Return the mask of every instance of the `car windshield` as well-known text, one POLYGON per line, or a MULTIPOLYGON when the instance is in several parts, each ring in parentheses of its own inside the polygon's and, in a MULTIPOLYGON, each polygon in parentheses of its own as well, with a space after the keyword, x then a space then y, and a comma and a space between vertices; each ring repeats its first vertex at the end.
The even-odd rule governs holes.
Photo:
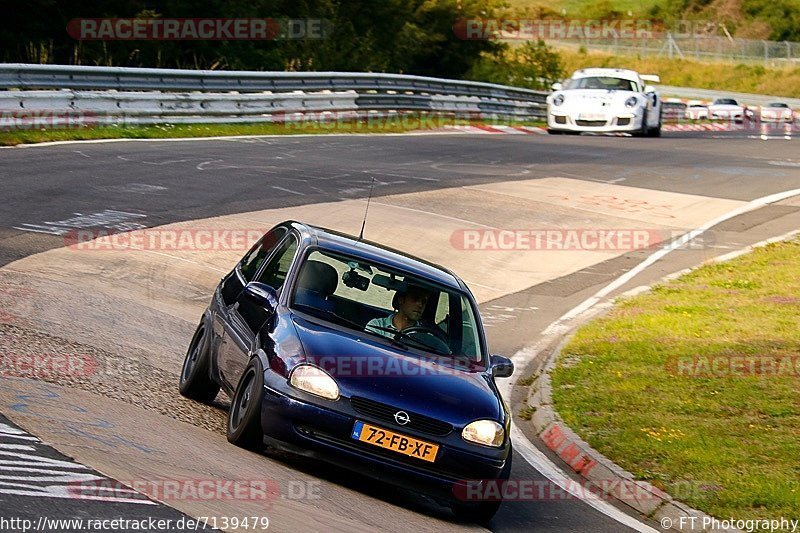
POLYGON ((624 79, 613 77, 585 77, 569 79, 566 83, 565 89, 590 89, 615 90, 636 91, 634 82, 624 79))
POLYGON ((413 349, 438 355, 467 357, 470 361, 483 362, 482 337, 474 308, 469 297, 461 291, 442 286, 434 282, 357 257, 344 255, 321 249, 314 249, 307 257, 302 267, 291 298, 290 306, 294 309, 383 340, 406 350, 413 349), (395 314, 403 314, 402 319, 395 321, 395 314), (398 331, 396 324, 401 324, 402 329, 398 331))
POLYGON ((768 105, 770 106, 768 107, 777 108, 788 108, 788 105, 784 103, 772 103, 768 105))
POLYGON ((716 105, 738 105, 735 99, 718 99, 713 103, 716 105))

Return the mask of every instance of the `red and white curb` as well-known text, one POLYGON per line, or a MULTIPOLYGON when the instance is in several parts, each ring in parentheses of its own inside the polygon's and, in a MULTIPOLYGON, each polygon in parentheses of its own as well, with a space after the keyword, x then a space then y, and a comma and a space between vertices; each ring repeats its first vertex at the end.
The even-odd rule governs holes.
POLYGON ((483 134, 548 134, 545 128, 533 126, 519 126, 497 125, 456 125, 452 126, 446 126, 444 130, 454 131, 458 131, 466 133, 483 134))
POLYGON ((742 126, 733 127, 735 126, 729 123, 716 123, 713 122, 709 123, 705 123, 669 124, 662 126, 663 131, 677 132, 690 131, 728 131, 734 129, 738 129, 742 126))
MULTIPOLYGON (((473 134, 547 134, 547 130, 543 127, 531 126, 487 125, 457 125, 453 126, 445 126, 444 131, 456 131, 473 134)), ((662 126, 662 131, 671 132, 704 131, 727 131, 744 129, 741 125, 726 123, 718 123, 710 122, 708 123, 666 124, 662 126)), ((585 132, 588 133, 594 133, 602 135, 623 136, 630 135, 624 132, 585 132)))

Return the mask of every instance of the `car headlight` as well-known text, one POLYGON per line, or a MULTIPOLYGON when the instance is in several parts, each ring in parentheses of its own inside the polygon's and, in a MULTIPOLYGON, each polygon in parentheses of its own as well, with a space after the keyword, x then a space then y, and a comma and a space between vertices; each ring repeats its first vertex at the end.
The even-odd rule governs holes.
POLYGON ((327 373, 318 367, 306 364, 296 366, 290 376, 290 384, 295 387, 306 392, 331 400, 337 400, 339 397, 339 389, 334 379, 327 373))
POLYGON ((504 429, 499 423, 491 420, 477 420, 467 425, 462 432, 462 438, 467 441, 487 446, 497 447, 501 447, 504 441, 505 434, 504 429))
POLYGON ((630 96, 625 102, 625 106, 629 108, 635 107, 637 105, 638 101, 638 99, 634 96, 630 96))
POLYGON ((559 94, 554 97, 552 102, 554 106, 558 106, 562 105, 565 99, 565 98, 563 94, 559 94))

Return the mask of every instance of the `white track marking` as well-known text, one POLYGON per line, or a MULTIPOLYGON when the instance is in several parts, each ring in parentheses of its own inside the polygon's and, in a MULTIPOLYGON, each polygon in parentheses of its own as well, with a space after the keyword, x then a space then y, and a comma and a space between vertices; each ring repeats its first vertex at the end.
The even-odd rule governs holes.
POLYGON ((612 519, 636 531, 643 533, 659 533, 657 530, 643 523, 603 500, 590 491, 583 489, 580 483, 577 483, 563 474, 561 470, 530 442, 516 425, 512 425, 512 433, 515 451, 519 453, 526 461, 549 480, 561 489, 587 504, 612 519))
POLYGON ((272 188, 278 190, 292 194, 301 196, 305 196, 305 193, 300 192, 277 186, 272 186, 272 188))
MULTIPOLYGON (((542 336, 565 332, 569 329, 564 323, 580 315, 598 304, 600 300, 632 279, 648 267, 674 250, 685 244, 714 226, 732 218, 767 205, 796 196, 800 195, 800 189, 793 189, 755 199, 692 230, 674 241, 668 246, 653 253, 635 267, 610 283, 582 303, 568 311, 544 330, 542 336)), ((609 517, 637 531, 647 533, 658 533, 656 530, 621 511, 607 502, 598 498, 587 491, 583 491, 579 494, 575 493, 574 482, 567 483, 568 478, 561 472, 560 468, 533 445, 517 426, 512 424, 512 433, 514 437, 514 447, 527 462, 559 487, 582 499, 586 503, 609 517)), ((518 351, 512 359, 518 368, 524 367, 538 352, 537 346, 518 351)), ((506 391, 510 391, 517 379, 508 383, 506 391)))
POLYGON ((409 207, 377 202, 373 199, 370 203, 377 205, 410 211, 446 219, 489 229, 499 229, 494 227, 471 221, 438 213, 423 210, 409 207))

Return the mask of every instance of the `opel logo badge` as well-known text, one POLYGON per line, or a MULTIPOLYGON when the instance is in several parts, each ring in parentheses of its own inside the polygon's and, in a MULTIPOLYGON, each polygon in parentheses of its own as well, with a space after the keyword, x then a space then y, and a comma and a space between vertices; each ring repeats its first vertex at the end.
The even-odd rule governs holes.
POLYGON ((409 415, 404 411, 398 411, 398 412, 394 414, 394 418, 397 424, 402 425, 406 425, 410 420, 409 415))

